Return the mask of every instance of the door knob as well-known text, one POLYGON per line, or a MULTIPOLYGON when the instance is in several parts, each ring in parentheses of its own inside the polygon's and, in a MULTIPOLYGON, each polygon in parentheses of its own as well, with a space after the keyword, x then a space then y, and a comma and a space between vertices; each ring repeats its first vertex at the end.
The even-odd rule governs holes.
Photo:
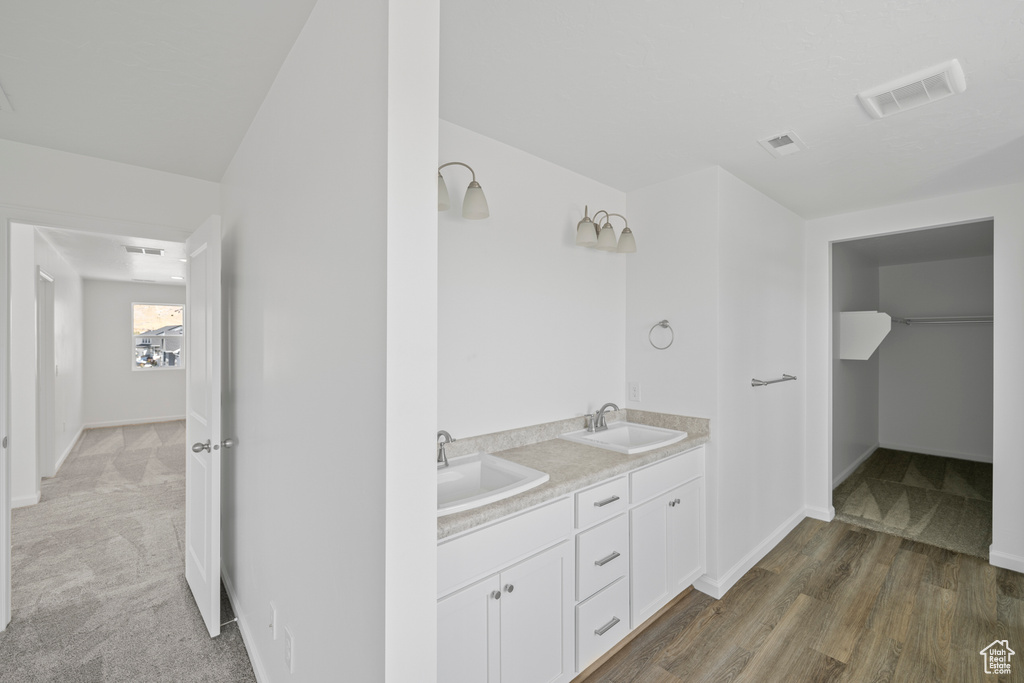
POLYGON ((230 449, 236 445, 236 441, 232 438, 228 438, 221 442, 221 446, 225 449, 230 449))
POLYGON ((204 451, 211 452, 211 441, 208 439, 205 443, 197 442, 192 445, 192 451, 195 453, 200 453, 204 451))

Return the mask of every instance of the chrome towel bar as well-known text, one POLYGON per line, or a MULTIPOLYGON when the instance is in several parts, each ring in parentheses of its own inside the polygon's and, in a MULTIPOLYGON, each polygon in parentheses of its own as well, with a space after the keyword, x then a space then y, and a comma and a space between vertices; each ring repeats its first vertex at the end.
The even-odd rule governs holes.
POLYGON ((786 374, 783 374, 783 377, 779 379, 769 380, 768 381, 756 379, 751 379, 751 386, 753 387, 764 386, 768 385, 792 380, 795 381, 798 377, 786 374))

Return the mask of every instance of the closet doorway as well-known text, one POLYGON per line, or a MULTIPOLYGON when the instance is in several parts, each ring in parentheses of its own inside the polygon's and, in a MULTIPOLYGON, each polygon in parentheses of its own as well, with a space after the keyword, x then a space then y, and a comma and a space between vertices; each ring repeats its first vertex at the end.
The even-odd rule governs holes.
POLYGON ((992 532, 993 386, 993 222, 989 220, 835 243, 832 247, 832 303, 835 314, 833 334, 833 502, 837 519, 935 546, 988 559, 992 532), (850 341, 859 337, 865 320, 875 329, 864 349, 852 350, 850 341))

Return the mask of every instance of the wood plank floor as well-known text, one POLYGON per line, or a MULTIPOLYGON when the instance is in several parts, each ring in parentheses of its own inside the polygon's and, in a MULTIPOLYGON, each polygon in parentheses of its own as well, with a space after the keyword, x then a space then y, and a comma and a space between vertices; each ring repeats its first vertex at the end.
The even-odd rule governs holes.
POLYGON ((982 560, 837 521, 827 523, 807 518, 719 601, 694 590, 589 677, 586 683, 803 682, 884 683, 923 682, 1024 681, 1024 575, 993 567, 982 560), (1012 675, 986 675, 980 650, 995 640, 1007 639, 1018 655, 1011 658, 1012 675))

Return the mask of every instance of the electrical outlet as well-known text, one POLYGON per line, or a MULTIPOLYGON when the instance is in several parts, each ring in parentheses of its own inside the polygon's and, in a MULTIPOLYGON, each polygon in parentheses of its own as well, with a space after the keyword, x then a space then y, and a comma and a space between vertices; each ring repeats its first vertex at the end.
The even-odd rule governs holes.
POLYGON ((628 382, 628 387, 629 401, 640 402, 641 400, 641 387, 640 383, 636 382, 628 382))
POLYGON ((294 673, 294 640, 291 632, 289 628, 285 626, 284 630, 285 638, 285 661, 286 667, 289 673, 294 673))
POLYGON ((272 631, 272 639, 274 640, 278 639, 277 619, 277 608, 272 600, 270 603, 270 622, 269 627, 272 631))

